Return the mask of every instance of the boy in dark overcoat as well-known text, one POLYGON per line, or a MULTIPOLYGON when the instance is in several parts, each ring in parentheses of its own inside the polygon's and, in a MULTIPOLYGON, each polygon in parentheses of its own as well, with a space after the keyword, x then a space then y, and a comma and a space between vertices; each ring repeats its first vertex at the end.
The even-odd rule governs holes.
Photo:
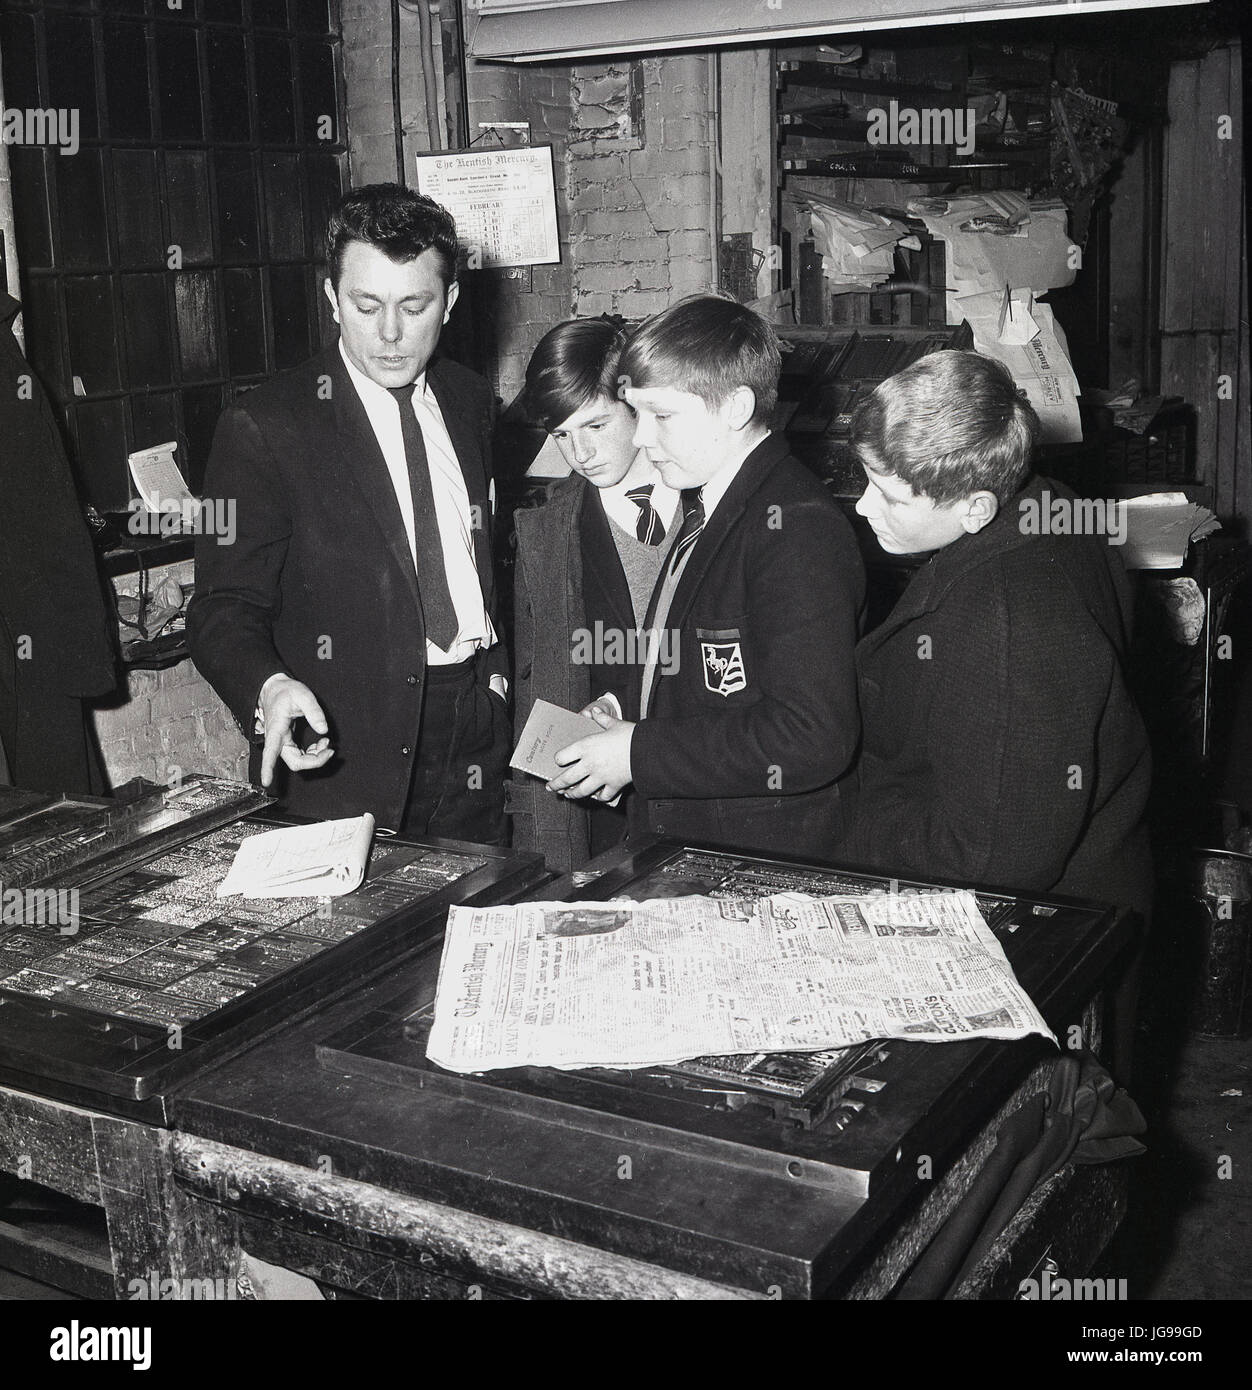
MULTIPOLYGON (((594 698, 619 717, 637 718, 639 644, 635 637, 667 553, 679 497, 661 481, 646 454, 634 445, 635 415, 618 392, 618 363, 629 330, 623 319, 606 317, 569 320, 550 330, 536 347, 526 373, 528 410, 548 431, 572 473, 547 491, 541 505, 516 512, 515 619, 515 732, 519 739, 537 699, 580 711, 594 698)), ((536 778, 518 773, 507 786, 514 847, 542 852, 550 868, 567 872, 622 840, 627 828, 626 805, 554 795, 536 778)))
POLYGON ((1039 421, 1002 365, 974 352, 933 353, 880 385, 854 415, 852 440, 868 480, 857 508, 890 554, 930 553, 888 618, 858 644, 857 663, 863 730, 846 858, 895 873, 1098 899, 1148 910, 1152 881, 1144 816, 1151 771, 1147 738, 1124 677, 1130 593, 1115 542, 1125 534, 1105 510, 1081 506, 1063 485, 1030 474, 1039 421))

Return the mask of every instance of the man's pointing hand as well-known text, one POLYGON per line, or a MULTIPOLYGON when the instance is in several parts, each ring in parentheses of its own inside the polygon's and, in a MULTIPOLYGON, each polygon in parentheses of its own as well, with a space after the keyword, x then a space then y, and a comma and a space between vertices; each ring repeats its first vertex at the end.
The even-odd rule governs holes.
POLYGON ((261 786, 269 788, 279 755, 288 768, 295 771, 305 771, 323 767, 336 751, 329 745, 327 720, 316 698, 306 685, 288 676, 277 675, 264 683, 260 699, 264 731, 264 744, 261 768, 261 786), (292 725, 301 716, 319 737, 303 751, 292 737, 292 725))

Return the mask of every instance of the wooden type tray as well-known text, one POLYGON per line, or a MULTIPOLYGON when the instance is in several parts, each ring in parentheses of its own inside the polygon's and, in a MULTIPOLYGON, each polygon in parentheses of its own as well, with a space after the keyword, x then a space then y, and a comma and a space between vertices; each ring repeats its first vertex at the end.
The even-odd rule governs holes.
MULTIPOLYGON (((153 833, 117 843, 112 853, 63 870, 39 886, 66 904, 71 883, 76 916, 69 922, 28 921, 0 931, 0 1082, 91 1107, 166 1123, 165 1093, 218 1060, 354 986, 440 933, 450 904, 487 904, 523 891, 545 876, 539 856, 450 841, 405 842, 378 837, 365 882, 356 892, 336 899, 216 899, 216 889, 242 837, 272 828, 276 822, 218 808, 206 829, 203 817, 177 826, 158 815, 140 816, 153 833)), ((265 800, 245 786, 247 810, 265 800)))

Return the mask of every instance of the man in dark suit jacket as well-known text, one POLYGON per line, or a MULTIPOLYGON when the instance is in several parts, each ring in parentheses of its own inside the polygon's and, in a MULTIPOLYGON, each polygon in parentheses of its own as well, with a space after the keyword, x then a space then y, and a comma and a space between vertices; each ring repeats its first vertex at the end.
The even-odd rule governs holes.
POLYGON ((1153 885, 1143 816, 1151 777, 1147 739, 1123 676, 1129 606, 1124 569, 1110 545, 1120 532, 1106 506, 1078 506, 1067 488, 1028 473, 1039 422, 1001 365, 976 353, 942 352, 927 357, 879 386, 854 417, 853 442, 866 469, 867 487, 857 507, 890 553, 932 552, 884 623, 861 641, 857 653, 863 733, 846 858, 892 873, 1094 898, 1148 910, 1153 885), (1106 534, 1073 534, 1098 522, 1106 534))
POLYGON ((503 843, 503 775, 509 746, 504 653, 498 641, 489 531, 490 449, 495 400, 485 380, 433 353, 457 295, 455 226, 445 209, 401 186, 375 185, 348 193, 329 219, 327 288, 341 340, 309 362, 244 395, 220 420, 207 470, 205 494, 237 506, 236 540, 230 546, 204 535, 197 542, 197 590, 187 618, 193 659, 247 731, 264 733, 253 767, 267 786, 279 760, 294 773, 285 791, 288 810, 317 818, 372 812, 381 825, 412 833, 503 843), (301 748, 301 720, 316 736, 301 748))
POLYGON ((556 755, 568 769, 549 785, 567 795, 611 798, 633 781, 632 834, 648 832, 748 849, 830 857, 841 826, 839 779, 850 763, 859 739, 853 657, 864 586, 862 566, 851 529, 822 485, 789 455, 785 440, 769 432, 781 362, 776 337, 766 321, 734 302, 707 296, 681 302, 648 321, 628 342, 619 369, 625 398, 638 414, 635 442, 647 451, 667 485, 683 490, 683 517, 644 624, 655 656, 644 668, 638 722, 595 715, 602 730, 556 755))

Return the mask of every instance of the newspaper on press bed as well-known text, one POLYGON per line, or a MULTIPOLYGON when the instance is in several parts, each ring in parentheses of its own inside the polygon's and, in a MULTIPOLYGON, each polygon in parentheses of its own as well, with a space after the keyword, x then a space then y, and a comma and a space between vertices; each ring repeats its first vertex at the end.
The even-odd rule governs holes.
POLYGON ((563 1068, 655 1066, 705 1055, 832 1049, 882 1037, 932 1041, 1054 1035, 1020 985, 971 892, 828 897, 783 893, 755 900, 691 896, 644 901, 541 903, 450 910, 428 1052, 430 1060, 454 1072, 476 1072, 529 1065, 563 1068))

